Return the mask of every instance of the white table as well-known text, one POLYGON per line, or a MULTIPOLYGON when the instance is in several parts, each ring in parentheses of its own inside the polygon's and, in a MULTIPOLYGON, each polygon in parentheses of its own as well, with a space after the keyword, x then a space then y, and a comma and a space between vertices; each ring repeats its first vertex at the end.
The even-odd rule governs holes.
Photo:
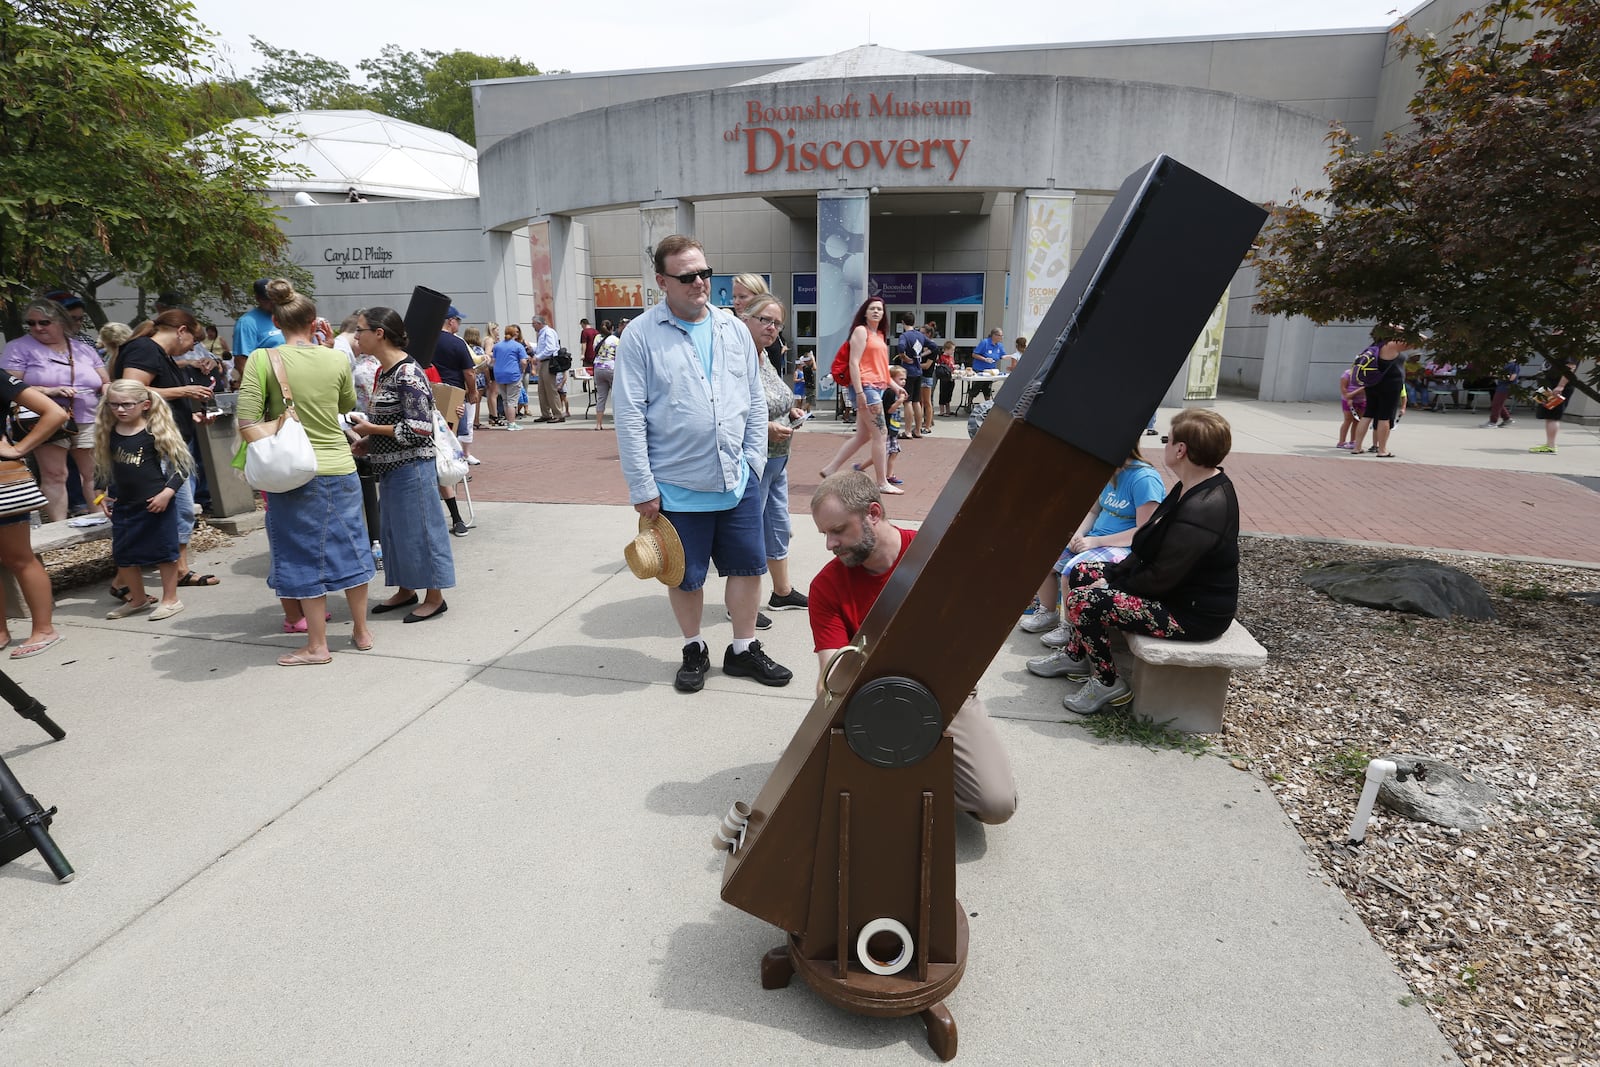
POLYGON ((954 380, 961 386, 961 392, 956 407, 958 411, 970 414, 972 407, 971 399, 973 390, 976 385, 989 384, 997 387, 1010 376, 1007 372, 994 375, 957 376, 954 380))

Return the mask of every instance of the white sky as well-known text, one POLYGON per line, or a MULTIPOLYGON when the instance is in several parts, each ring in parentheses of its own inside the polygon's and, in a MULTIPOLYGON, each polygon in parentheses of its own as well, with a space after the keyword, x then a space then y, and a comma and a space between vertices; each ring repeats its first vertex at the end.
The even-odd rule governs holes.
POLYGON ((1386 26, 1416 7, 1416 1, 1399 8, 1390 0, 1101 0, 1097 3, 1005 0, 815 0, 797 5, 713 5, 610 0, 593 9, 582 3, 470 0, 459 7, 422 0, 277 0, 270 4, 222 0, 194 0, 197 16, 212 32, 221 53, 239 74, 252 70, 260 59, 248 42, 253 34, 275 45, 354 64, 392 42, 406 49, 464 50, 525 60, 544 70, 598 71, 827 55, 869 42, 908 51, 1024 44, 1386 26))

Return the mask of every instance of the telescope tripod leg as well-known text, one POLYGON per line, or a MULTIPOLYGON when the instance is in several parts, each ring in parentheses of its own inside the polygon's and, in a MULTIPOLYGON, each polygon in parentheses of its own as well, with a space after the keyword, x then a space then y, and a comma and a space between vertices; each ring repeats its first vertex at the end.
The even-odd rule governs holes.
POLYGON ((947 1062, 956 1056, 958 1036, 956 1023, 942 1001, 932 1005, 921 1012, 920 1016, 927 1029, 927 1039, 930 1047, 941 1060, 947 1062))
POLYGON ((795 972, 788 944, 769 951, 762 959, 760 967, 761 984, 763 989, 778 989, 787 987, 795 972))

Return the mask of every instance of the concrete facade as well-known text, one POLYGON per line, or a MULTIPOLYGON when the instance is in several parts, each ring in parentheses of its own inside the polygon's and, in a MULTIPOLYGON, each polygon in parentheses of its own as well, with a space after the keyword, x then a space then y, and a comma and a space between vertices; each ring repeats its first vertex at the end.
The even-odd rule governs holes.
MULTIPOLYGON (((981 302, 935 310, 964 351, 997 325, 1011 342, 1021 326, 1019 223, 1013 205, 1024 189, 1071 197, 1068 259, 1074 263, 1123 177, 1159 153, 1169 154, 1249 199, 1264 203, 1321 183, 1329 124, 1340 121, 1363 141, 1402 121, 1416 73, 1394 54, 1386 27, 1334 31, 1038 45, 911 54, 869 47, 825 58, 503 79, 473 85, 481 197, 452 204, 376 204, 284 209, 297 258, 317 275, 319 300, 335 315, 345 303, 403 302, 415 283, 449 292, 471 321, 526 322, 539 305, 566 337, 581 317, 597 318, 596 279, 613 279, 639 286, 641 308, 659 299, 647 250, 662 233, 685 228, 700 238, 717 273, 761 272, 789 305, 797 277, 818 270, 818 196, 849 189, 870 193, 871 273, 981 273, 981 302), (373 244, 394 252, 392 275, 351 279, 328 250, 373 244), (551 270, 535 280, 528 224, 548 236, 551 270)), ((1367 337, 1362 326, 1324 328, 1254 314, 1254 273, 1245 265, 1231 287, 1219 386, 1276 401, 1335 398, 1338 375, 1367 337)), ((785 332, 792 346, 821 348, 818 307, 792 307, 785 332)), ((1431 0, 1408 17, 1443 32, 1469 0, 1431 0)))

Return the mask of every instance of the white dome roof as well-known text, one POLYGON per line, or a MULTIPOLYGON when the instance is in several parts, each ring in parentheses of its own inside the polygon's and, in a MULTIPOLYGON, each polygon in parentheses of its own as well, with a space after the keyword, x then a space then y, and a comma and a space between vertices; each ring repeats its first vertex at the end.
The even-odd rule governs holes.
POLYGON ((280 146, 284 163, 299 163, 310 170, 309 178, 280 173, 267 180, 269 189, 344 194, 353 186, 363 194, 404 199, 436 199, 478 196, 476 148, 449 134, 365 110, 323 110, 284 113, 267 117, 236 120, 231 126, 244 129, 280 146))

